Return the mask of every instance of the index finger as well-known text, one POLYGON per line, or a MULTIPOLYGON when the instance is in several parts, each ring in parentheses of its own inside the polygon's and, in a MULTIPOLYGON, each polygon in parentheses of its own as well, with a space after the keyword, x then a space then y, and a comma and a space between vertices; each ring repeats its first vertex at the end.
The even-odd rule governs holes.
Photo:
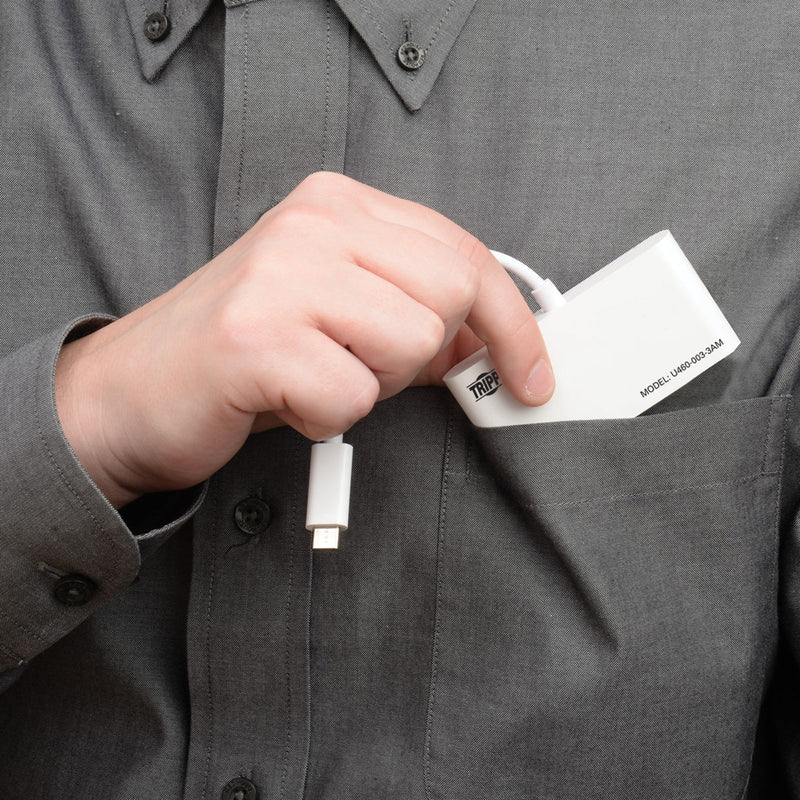
POLYGON ((516 398, 527 405, 540 405, 549 400, 555 390, 555 381, 548 353, 536 319, 516 285, 500 264, 483 244, 478 242, 471 260, 477 264, 482 278, 480 290, 466 320, 468 325, 486 344, 491 358, 505 384, 516 398))

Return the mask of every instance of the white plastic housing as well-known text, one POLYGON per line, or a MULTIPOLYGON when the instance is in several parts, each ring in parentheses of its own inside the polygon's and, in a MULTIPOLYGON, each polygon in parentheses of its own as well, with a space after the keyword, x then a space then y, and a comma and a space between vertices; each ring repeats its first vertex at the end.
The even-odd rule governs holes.
POLYGON ((640 414, 734 351, 741 342, 668 230, 655 234, 564 294, 564 306, 536 315, 549 352, 556 379, 556 391, 545 405, 531 408, 517 401, 502 384, 485 348, 459 363, 443 377, 446 384, 476 427, 493 427, 563 420, 631 417, 640 414))
POLYGON ((340 442, 323 442, 312 445, 311 455, 306 521, 306 528, 310 530, 335 527, 346 531, 349 521, 349 505, 353 448, 348 444, 340 442))

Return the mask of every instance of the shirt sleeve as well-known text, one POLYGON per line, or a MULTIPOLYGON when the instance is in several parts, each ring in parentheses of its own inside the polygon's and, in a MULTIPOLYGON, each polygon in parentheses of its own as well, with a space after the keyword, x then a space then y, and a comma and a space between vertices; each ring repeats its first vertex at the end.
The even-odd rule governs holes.
POLYGON ((63 433, 56 412, 54 388, 55 363, 62 344, 110 321, 107 317, 84 317, 46 334, 0 360, 0 407, 5 411, 5 422, 0 428, 0 671, 23 667, 28 660, 57 641, 132 583, 138 572, 143 551, 150 551, 192 517, 203 500, 204 486, 152 500, 147 498, 120 513, 108 502, 78 461, 63 433))

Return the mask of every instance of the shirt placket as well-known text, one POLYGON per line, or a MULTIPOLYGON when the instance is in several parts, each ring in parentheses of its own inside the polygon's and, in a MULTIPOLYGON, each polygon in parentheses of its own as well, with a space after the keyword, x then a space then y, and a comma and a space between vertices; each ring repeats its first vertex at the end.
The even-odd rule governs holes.
POLYGON ((285 4, 274 0, 227 0, 224 123, 215 226, 215 250, 221 251, 253 225, 262 213, 280 201, 309 174, 320 169, 343 172, 347 113, 349 25, 332 0, 304 0, 285 4))
MULTIPOLYGON (((251 437, 235 459, 212 480, 207 504, 196 522, 188 637, 189 681, 192 721, 185 798, 302 798, 304 790, 309 746, 309 624, 311 541, 303 526, 309 443, 289 429, 251 437)), ((217 253, 237 239, 309 174, 321 169, 343 171, 346 127, 349 26, 331 0, 255 1, 226 0, 224 111, 213 245, 217 253)))

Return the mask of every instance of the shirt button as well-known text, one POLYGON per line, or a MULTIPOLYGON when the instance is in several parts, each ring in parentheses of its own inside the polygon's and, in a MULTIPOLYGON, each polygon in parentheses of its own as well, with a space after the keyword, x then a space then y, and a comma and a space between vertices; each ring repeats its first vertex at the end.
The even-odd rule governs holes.
POLYGON ((171 26, 169 18, 163 13, 159 12, 155 12, 147 16, 144 25, 144 32, 146 36, 150 41, 155 42, 161 41, 169 34, 171 26))
POLYGON ((93 596, 96 590, 96 586, 90 579, 78 574, 70 574, 62 577, 57 581, 54 590, 54 597, 61 603, 68 606, 77 606, 86 604, 93 596))
POLYGON ((244 533, 254 536, 264 532, 270 526, 272 514, 270 507, 258 497, 252 497, 241 501, 235 506, 234 519, 237 528, 244 533))
POLYGON ((257 800, 257 791, 255 785, 250 781, 244 778, 237 778, 232 780, 222 789, 221 800, 257 800))
POLYGON ((399 46, 397 53, 397 58, 401 66, 408 70, 415 70, 420 68, 424 62, 424 50, 413 42, 407 41, 399 46))

